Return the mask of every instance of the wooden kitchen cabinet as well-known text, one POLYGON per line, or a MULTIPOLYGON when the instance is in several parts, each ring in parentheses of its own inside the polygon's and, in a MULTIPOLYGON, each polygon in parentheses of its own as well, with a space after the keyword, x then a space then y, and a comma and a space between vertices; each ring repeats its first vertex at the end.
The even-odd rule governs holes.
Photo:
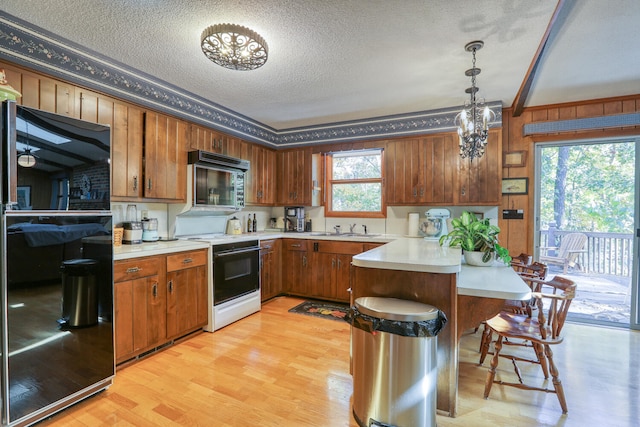
POLYGON ((114 279, 115 345, 116 363, 121 363, 201 328, 208 323, 208 249, 178 252, 173 254, 144 257, 114 261, 114 279))
POLYGON ((208 253, 206 249, 178 253, 166 256, 167 280, 167 303, 166 318, 167 338, 170 339, 182 336, 205 326, 208 321, 208 253))
POLYGON ((112 156, 111 163, 114 168, 112 175, 112 196, 115 200, 122 199, 129 200, 143 197, 143 151, 144 111, 136 107, 117 102, 114 103, 112 137, 112 156))
POLYGON ((144 188, 143 192, 145 198, 162 199, 170 201, 186 201, 187 138, 188 124, 181 120, 168 116, 146 110, 144 126, 145 131, 144 142, 144 188))
POLYGON ((189 144, 190 151, 199 150, 215 153, 224 154, 225 136, 223 133, 198 125, 192 124, 190 125, 189 144))
POLYGON ((260 254, 261 300, 265 301, 278 295, 282 292, 282 285, 280 264, 281 244, 281 239, 274 239, 270 240, 262 240, 260 243, 260 254))
POLYGON ((310 292, 310 296, 317 298, 333 300, 343 302, 349 302, 350 296, 349 290, 350 284, 352 256, 363 252, 363 244, 359 242, 329 241, 324 240, 312 242, 312 270, 310 292))
POLYGON ((365 252, 376 248, 385 244, 386 243, 371 242, 373 243, 364 243, 363 246, 363 252, 365 252))
POLYGON ((417 139, 411 139, 409 140, 402 140, 392 141, 388 143, 385 151, 386 175, 386 182, 387 186, 386 191, 388 204, 402 204, 421 203, 424 196, 424 174, 423 165, 424 161, 420 162, 420 150, 424 151, 423 144, 417 139))
POLYGON ((107 97, 83 90, 80 94, 80 118, 87 121, 111 126, 111 161, 115 168, 112 174, 111 195, 114 200, 129 200, 143 197, 143 153, 144 111, 134 106, 115 101, 107 97))
POLYGON ((387 204, 399 205, 428 204, 443 205, 450 205, 454 203, 454 188, 457 165, 457 144, 454 134, 440 134, 421 138, 396 140, 387 143, 385 154, 387 204))
POLYGON ((17 102, 24 106, 72 117, 79 118, 79 112, 77 106, 77 88, 73 85, 25 70, 0 61, 0 68, 4 69, 7 80, 14 89, 20 92, 22 96, 18 98, 17 102))
POLYGON ((478 159, 471 160, 458 158, 457 188, 455 194, 455 201, 457 205, 499 205, 501 201, 502 152, 502 128, 496 128, 489 131, 489 141, 486 147, 484 155, 478 159))
POLYGON ((115 261, 114 266, 115 357, 117 363, 125 361, 161 344, 166 341, 166 288, 163 284, 165 275, 164 266, 164 256, 155 256, 123 261, 115 261))
POLYGON ((313 154, 311 148, 304 148, 279 151, 276 153, 276 176, 277 190, 276 205, 295 206, 318 206, 322 205, 322 193, 321 189, 322 179, 319 175, 322 170, 321 164, 322 158, 320 154, 313 154))
POLYGON ((191 123, 189 127, 188 146, 188 151, 200 150, 215 153, 222 154, 237 158, 242 158, 243 145, 247 143, 238 138, 233 137, 213 129, 191 123))
POLYGON ((275 204, 276 181, 276 152, 268 148, 255 144, 251 144, 248 148, 248 159, 250 162, 250 168, 247 175, 246 186, 246 193, 247 203, 253 205, 262 205, 271 206, 275 204))
POLYGON ((424 203, 438 205, 451 205, 455 200, 454 194, 457 160, 459 159, 457 134, 449 133, 447 134, 437 134, 421 138, 421 142, 424 146, 424 203))
POLYGON ((283 254, 282 267, 284 291, 295 295, 308 296, 310 291, 309 275, 310 273, 310 266, 308 248, 308 241, 300 239, 283 239, 282 246, 283 254))

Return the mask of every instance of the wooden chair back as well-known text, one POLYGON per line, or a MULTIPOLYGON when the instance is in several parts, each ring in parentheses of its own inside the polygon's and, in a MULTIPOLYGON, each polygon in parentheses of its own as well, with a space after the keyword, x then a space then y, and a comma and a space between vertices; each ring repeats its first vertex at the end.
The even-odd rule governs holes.
POLYGON ((531 294, 536 301, 536 305, 538 309, 538 323, 540 330, 540 334, 543 340, 557 340, 560 336, 562 330, 572 301, 575 296, 577 287, 576 283, 569 279, 557 276, 552 279, 543 283, 539 291, 531 294))
POLYGON ((515 270, 526 282, 526 278, 535 278, 541 280, 545 280, 548 271, 548 267, 546 264, 539 262, 534 262, 528 265, 520 266, 515 270))
POLYGON ((522 253, 516 257, 512 257, 511 265, 517 270, 517 268, 521 266, 525 266, 530 264, 533 258, 530 254, 522 253))

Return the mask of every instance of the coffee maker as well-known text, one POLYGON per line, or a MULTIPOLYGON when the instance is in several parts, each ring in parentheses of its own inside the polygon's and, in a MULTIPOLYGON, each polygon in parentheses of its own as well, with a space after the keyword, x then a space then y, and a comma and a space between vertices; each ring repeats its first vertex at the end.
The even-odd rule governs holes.
POLYGON ((284 207, 284 232, 305 232, 304 221, 304 207, 284 207))

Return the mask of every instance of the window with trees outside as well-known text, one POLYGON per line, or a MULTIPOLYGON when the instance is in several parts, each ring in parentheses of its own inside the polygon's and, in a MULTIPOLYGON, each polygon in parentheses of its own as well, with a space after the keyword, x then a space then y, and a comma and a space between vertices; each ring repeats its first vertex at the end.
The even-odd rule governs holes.
POLYGON ((327 200, 325 206, 325 215, 337 217, 385 217, 383 193, 383 172, 382 149, 373 149, 330 153, 326 157, 326 178, 327 200))

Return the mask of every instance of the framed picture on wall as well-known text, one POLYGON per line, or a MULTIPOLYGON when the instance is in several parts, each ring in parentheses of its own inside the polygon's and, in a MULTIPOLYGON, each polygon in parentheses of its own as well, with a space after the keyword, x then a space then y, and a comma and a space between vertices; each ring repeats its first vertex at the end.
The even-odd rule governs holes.
POLYGON ((18 206, 20 210, 27 210, 31 208, 31 186, 17 186, 17 198, 18 206))
POLYGON ((502 194, 528 194, 528 178, 524 177, 522 178, 506 178, 502 179, 502 194))
POLYGON ((503 167, 521 167, 525 166, 526 162, 526 158, 527 152, 525 151, 512 151, 504 153, 503 162, 503 167))

